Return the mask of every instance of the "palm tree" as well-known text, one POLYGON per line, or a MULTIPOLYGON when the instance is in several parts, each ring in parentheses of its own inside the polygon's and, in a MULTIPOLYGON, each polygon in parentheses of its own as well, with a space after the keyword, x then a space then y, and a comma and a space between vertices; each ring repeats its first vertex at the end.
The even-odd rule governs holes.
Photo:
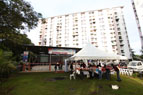
POLYGON ((12 53, 10 52, 5 52, 0 49, 0 84, 1 84, 4 78, 8 78, 9 74, 13 71, 11 70, 15 70, 16 68, 14 65, 12 59, 11 61, 12 53))

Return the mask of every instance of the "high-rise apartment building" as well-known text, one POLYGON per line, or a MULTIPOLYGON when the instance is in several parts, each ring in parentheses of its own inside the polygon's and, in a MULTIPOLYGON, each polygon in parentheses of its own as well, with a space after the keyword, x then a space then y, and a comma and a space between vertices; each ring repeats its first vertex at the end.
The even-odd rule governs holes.
POLYGON ((130 46, 129 43, 126 27, 124 19, 123 11, 123 6, 118 7, 96 10, 89 11, 74 13, 68 14, 51 17, 45 19, 44 21, 42 20, 39 21, 40 28, 39 43, 40 46, 47 46, 66 47, 75 47, 80 48, 84 47, 87 42, 89 42, 93 44, 96 47, 106 51, 111 52, 125 56, 129 58, 131 58, 130 46))
POLYGON ((133 9, 135 14, 137 25, 140 37, 141 41, 141 47, 143 50, 143 34, 142 36, 143 28, 143 0, 132 0, 133 9))

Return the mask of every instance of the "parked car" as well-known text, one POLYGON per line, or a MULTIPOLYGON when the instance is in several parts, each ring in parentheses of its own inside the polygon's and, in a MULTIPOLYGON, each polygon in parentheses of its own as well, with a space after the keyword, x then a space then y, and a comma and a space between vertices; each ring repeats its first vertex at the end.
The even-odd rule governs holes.
POLYGON ((141 61, 133 61, 129 62, 129 64, 127 66, 128 69, 133 69, 134 72, 138 72, 143 71, 143 62, 141 61))

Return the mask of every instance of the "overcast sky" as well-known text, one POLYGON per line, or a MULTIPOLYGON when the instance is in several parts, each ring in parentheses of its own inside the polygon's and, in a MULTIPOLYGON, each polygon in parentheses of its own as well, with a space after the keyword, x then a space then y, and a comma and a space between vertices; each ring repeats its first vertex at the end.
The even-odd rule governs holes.
MULTIPOLYGON (((54 16, 67 14, 77 12, 92 10, 102 9, 105 8, 109 8, 119 6, 124 6, 124 13, 125 21, 127 28, 127 30, 129 38, 131 48, 135 51, 136 54, 139 54, 141 49, 141 47, 139 35, 137 28, 137 27, 133 10, 131 3, 131 0, 25 0, 28 1, 33 6, 35 11, 42 13, 43 17, 47 18, 48 17, 54 16)), ((32 42, 36 43, 35 42, 37 39, 33 37, 32 32, 31 32, 28 34, 30 39, 32 39, 32 42)))

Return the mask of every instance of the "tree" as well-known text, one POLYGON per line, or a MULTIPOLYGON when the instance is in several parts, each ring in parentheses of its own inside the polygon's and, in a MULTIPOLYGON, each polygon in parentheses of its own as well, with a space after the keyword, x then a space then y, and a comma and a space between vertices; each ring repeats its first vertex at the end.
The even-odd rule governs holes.
POLYGON ((136 55, 133 49, 131 49, 132 56, 133 60, 142 60, 142 55, 136 55))
POLYGON ((26 45, 33 45, 30 39, 28 39, 26 34, 14 33, 9 33, 9 37, 10 35, 9 39, 5 39, 3 42, 3 44, 0 44, 0 48, 6 51, 10 50, 11 51, 13 52, 13 56, 15 56, 15 59, 18 61, 22 60, 21 59, 21 53, 23 53, 25 47, 23 46, 26 45))
POLYGON ((135 52, 132 48, 131 51, 132 59, 135 59, 135 52))
POLYGON ((22 49, 22 45, 29 44, 31 44, 31 40, 29 40, 25 34, 20 34, 20 31, 23 30, 28 30, 32 29, 37 26, 39 17, 41 18, 43 16, 35 11, 34 11, 32 6, 27 2, 23 0, 0 0, 0 48, 7 50, 11 50, 13 53, 14 54, 18 54, 20 53, 22 49))
POLYGON ((33 11, 33 7, 27 2, 23 0, 1 0, 0 3, 0 39, 5 40, 5 39, 9 39, 9 33, 16 33, 20 31, 21 30, 28 29, 32 29, 37 26, 38 22, 38 18, 43 16, 41 14, 36 12, 37 11, 33 11))
POLYGON ((27 26, 29 30, 30 29, 31 29, 35 27, 36 25, 37 27, 38 18, 41 17, 41 14, 36 12, 37 11, 33 11, 33 9, 31 5, 27 2, 23 0, 1 0, 0 3, 0 28, 2 29, 1 32, 7 32, 19 29, 25 29, 27 26), (7 31, 8 30, 10 31, 7 31))

